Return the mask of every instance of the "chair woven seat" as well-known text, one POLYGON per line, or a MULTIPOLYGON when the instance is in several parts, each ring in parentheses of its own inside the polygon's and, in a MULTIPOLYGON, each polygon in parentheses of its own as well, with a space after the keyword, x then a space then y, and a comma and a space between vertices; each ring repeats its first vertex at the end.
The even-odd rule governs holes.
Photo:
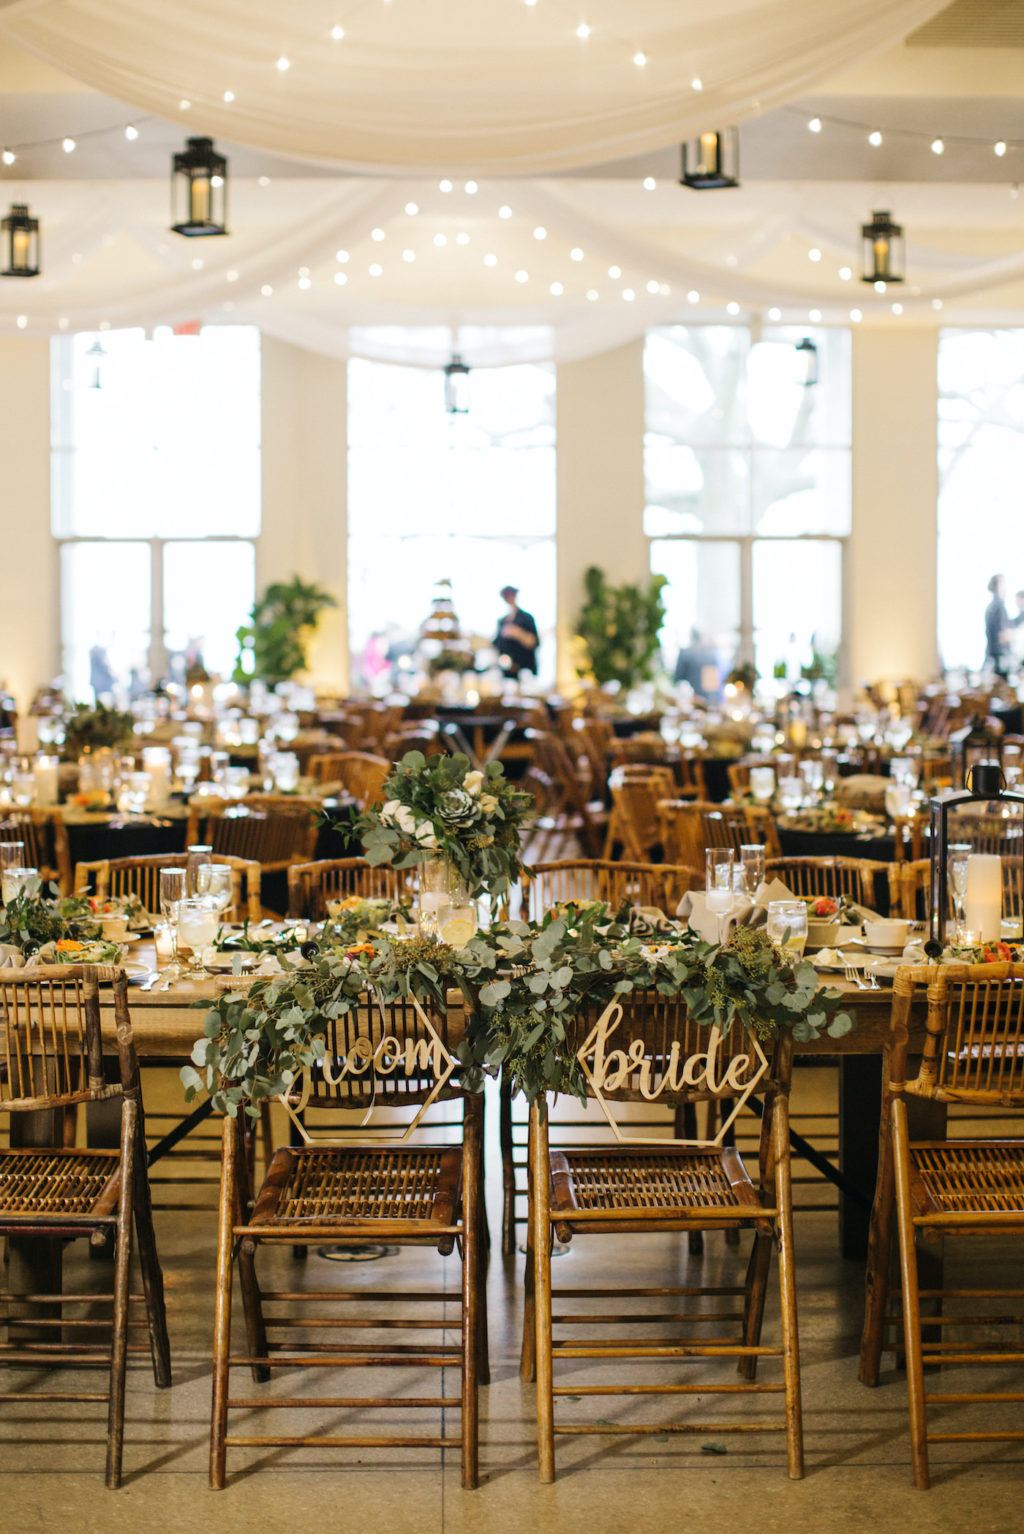
POLYGON ((713 1150, 618 1150, 589 1147, 552 1153, 553 1213, 565 1217, 575 1211, 632 1212, 642 1209, 721 1211, 740 1214, 746 1206, 761 1215, 764 1210, 734 1149, 713 1150))
POLYGON ((120 1155, 114 1150, 71 1151, 13 1149, 0 1152, 0 1214, 7 1216, 70 1215, 91 1215, 117 1169, 120 1155))
POLYGON ((919 1204, 929 1213, 970 1213, 1024 1215, 1024 1141, 952 1142, 937 1144, 913 1144, 910 1148, 913 1170, 920 1194, 919 1204))
POLYGON ((452 1224, 460 1192, 461 1147, 348 1148, 332 1146, 282 1149, 275 1153, 265 1185, 253 1213, 252 1225, 293 1225, 344 1220, 414 1221, 445 1226, 452 1224))

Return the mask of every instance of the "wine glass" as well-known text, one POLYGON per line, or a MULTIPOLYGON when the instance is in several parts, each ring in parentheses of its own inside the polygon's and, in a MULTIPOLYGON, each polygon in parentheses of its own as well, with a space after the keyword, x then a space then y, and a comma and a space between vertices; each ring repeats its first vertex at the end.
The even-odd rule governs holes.
POLYGON ((208 896, 190 896, 179 900, 177 910, 177 936, 179 948, 182 944, 190 950, 190 962, 186 973, 192 978, 203 978, 207 974, 203 961, 204 949, 214 941, 218 930, 220 909, 216 901, 208 896))
POLYGON ((768 803, 773 797, 775 790, 775 772, 773 767, 765 765, 751 767, 749 780, 751 792, 755 800, 759 803, 768 803))
POLYGON ((178 909, 185 894, 185 884, 186 872, 184 868, 170 867, 159 869, 158 886, 160 909, 167 926, 171 941, 171 962, 161 973, 170 976, 178 976, 183 972, 178 956, 178 937, 177 933, 178 909))
POLYGON ((794 777, 780 777, 778 781, 778 798, 780 806, 784 811, 794 811, 799 809, 803 801, 803 782, 801 778, 793 776, 794 777))
POLYGON ((949 883, 953 898, 955 930, 959 941, 963 941, 966 921, 965 912, 965 905, 968 869, 968 861, 972 851, 970 844, 954 844, 949 845, 947 854, 949 883))
POLYGON ((733 867, 735 860, 735 854, 732 848, 707 848, 705 854, 706 876, 705 874, 706 904, 708 910, 720 916, 729 913, 733 903, 733 867))
POLYGON ((764 880, 766 849, 765 844, 743 844, 740 848, 740 866, 742 870, 742 885, 745 893, 752 898, 764 880))
POLYGON ((233 870, 229 864, 219 863, 203 863, 198 866, 196 873, 196 894, 207 898, 215 905, 219 917, 223 920, 223 913, 232 902, 234 881, 233 870))

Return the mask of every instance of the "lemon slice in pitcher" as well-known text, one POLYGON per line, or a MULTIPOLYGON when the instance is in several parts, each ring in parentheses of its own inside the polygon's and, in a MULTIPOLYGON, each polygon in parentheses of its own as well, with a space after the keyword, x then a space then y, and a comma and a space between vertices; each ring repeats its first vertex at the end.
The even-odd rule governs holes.
POLYGON ((462 948, 473 938, 476 928, 473 922, 464 918, 453 917, 445 921, 439 928, 439 938, 445 943, 455 948, 462 948))

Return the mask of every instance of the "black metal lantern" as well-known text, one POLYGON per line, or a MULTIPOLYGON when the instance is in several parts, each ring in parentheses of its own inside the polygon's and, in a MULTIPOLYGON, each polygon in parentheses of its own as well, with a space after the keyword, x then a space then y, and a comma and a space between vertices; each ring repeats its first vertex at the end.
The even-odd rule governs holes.
MULTIPOLYGON (((960 791, 948 792, 930 800, 930 842, 931 906, 930 939, 925 946, 928 957, 939 958, 944 948, 949 890, 949 847, 950 819, 962 806, 984 804, 993 808, 994 815, 1005 816, 1007 806, 1015 806, 1020 814, 1024 814, 1024 793, 1008 789, 998 762, 980 761, 971 767, 967 787, 960 791)), ((1002 881, 1000 868, 994 896, 1002 912, 1002 881)), ((1020 862, 1021 827, 1019 820, 1016 835, 1017 847, 1009 854, 1020 862)), ((982 939, 1000 936, 1000 922, 995 918, 995 934, 982 932, 982 939)), ((968 868, 965 900, 970 903, 970 872, 968 868)), ((957 827, 953 820, 958 836, 963 827, 957 827)))
POLYGON ((173 155, 171 191, 172 231, 188 237, 227 235, 227 159, 214 150, 212 138, 199 137, 187 139, 186 151, 173 155))
POLYGON ((795 350, 803 364, 803 375, 800 379, 802 387, 811 387, 817 384, 819 377, 819 354, 818 347, 810 337, 804 337, 800 342, 796 343, 795 350))
POLYGON ((11 205, 8 215, 0 221, 2 236, 4 266, 0 275, 7 277, 33 277, 41 274, 40 255, 39 220, 30 216, 28 205, 15 203, 11 205))
POLYGON ((717 132, 704 132, 682 144, 682 158, 680 184, 696 189, 739 187, 739 129, 733 126, 717 132))
POLYGON ((893 221, 888 211, 874 211, 870 222, 862 226, 863 250, 861 280, 873 284, 901 283, 904 279, 904 240, 902 227, 893 221))
POLYGON ((95 390, 102 390, 101 365, 107 354, 100 341, 97 338, 87 350, 86 356, 94 359, 93 368, 93 377, 89 387, 95 390))
POLYGON ((444 369, 445 410, 450 414, 464 414, 469 412, 469 397, 468 382, 471 369, 462 361, 460 354, 454 354, 444 369))
POLYGON ((950 734, 949 739, 953 786, 960 789, 966 788, 971 770, 980 763, 993 762, 1002 770, 1002 725, 996 720, 976 714, 964 728, 950 734))

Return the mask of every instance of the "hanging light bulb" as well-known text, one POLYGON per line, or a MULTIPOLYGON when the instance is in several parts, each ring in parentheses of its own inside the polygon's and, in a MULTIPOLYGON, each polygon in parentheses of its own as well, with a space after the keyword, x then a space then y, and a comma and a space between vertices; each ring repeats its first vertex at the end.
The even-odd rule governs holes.
POLYGON ((173 155, 171 193, 172 231, 188 237, 227 235, 227 159, 215 151, 212 138, 188 138, 185 151, 173 155))
POLYGON ((9 213, 0 223, 3 251, 3 267, 0 274, 5 277, 34 277, 40 274, 40 254, 39 221, 31 216, 27 204, 11 204, 9 213))

